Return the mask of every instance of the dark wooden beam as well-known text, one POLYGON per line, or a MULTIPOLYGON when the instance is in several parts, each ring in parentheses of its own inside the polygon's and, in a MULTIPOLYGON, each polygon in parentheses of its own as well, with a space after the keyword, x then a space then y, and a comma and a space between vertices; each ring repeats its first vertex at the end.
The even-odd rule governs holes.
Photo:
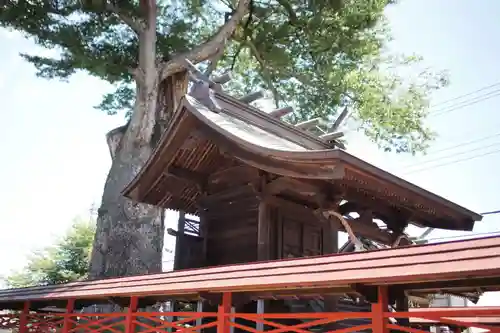
POLYGON ((216 193, 208 194, 201 195, 199 199, 198 198, 198 203, 200 207, 205 208, 209 210, 216 207, 213 206, 220 204, 220 203, 241 195, 254 193, 257 198, 257 194, 255 191, 255 187, 246 183, 245 185, 235 187, 226 189, 222 191, 216 193))
POLYGON ((240 165, 221 170, 213 173, 209 176, 207 181, 209 185, 215 184, 234 183, 234 180, 238 179, 238 182, 245 183, 252 182, 259 179, 259 174, 258 169, 245 165, 240 165))
MULTIPOLYGON (((258 261, 270 260, 271 238, 271 225, 269 205, 267 201, 265 196, 261 196, 258 208, 258 232, 257 257, 258 261)), ((267 175, 262 173, 261 178, 261 183, 259 188, 260 192, 267 190, 267 175)))
POLYGON ((379 300, 378 299, 377 287, 373 286, 369 286, 362 284, 352 284, 351 287, 353 290, 364 298, 369 302, 371 303, 375 303, 379 300))
POLYGON ((165 172, 165 174, 191 183, 195 185, 201 189, 205 186, 208 176, 200 173, 183 168, 172 165, 170 165, 165 172))
POLYGON ((265 193, 271 195, 278 194, 285 190, 289 190, 300 193, 301 195, 312 196, 317 195, 322 189, 321 187, 313 185, 305 181, 288 177, 280 177, 265 185, 265 193))
POLYGON ((284 116, 293 112, 294 110, 293 108, 288 106, 288 107, 281 108, 273 110, 270 113, 269 111, 269 115, 276 118, 280 118, 284 116))
POLYGON ((181 269, 182 258, 181 257, 183 253, 184 236, 185 218, 185 213, 181 211, 180 210, 179 215, 176 237, 176 242, 174 258, 174 262, 173 269, 176 270, 181 269))

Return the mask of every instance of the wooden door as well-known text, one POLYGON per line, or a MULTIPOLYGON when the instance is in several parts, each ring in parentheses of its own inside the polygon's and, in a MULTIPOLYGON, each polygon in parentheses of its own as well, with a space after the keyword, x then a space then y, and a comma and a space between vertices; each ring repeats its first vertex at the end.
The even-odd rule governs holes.
POLYGON ((321 227, 306 221, 299 221, 287 216, 282 216, 280 225, 282 226, 282 236, 281 243, 282 251, 277 251, 281 254, 281 258, 286 258, 310 256, 314 256, 323 254, 323 239, 322 235, 323 231, 321 227))

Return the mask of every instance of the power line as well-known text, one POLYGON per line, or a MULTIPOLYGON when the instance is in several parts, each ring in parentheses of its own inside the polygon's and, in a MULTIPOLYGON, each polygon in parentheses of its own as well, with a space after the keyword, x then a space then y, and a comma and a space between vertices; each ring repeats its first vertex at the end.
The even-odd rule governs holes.
MULTIPOLYGON (((434 162, 441 161, 441 160, 466 154, 470 153, 471 151, 472 150, 467 150, 465 151, 459 152, 443 156, 425 161, 419 162, 415 164, 409 164, 402 167, 404 168, 410 168, 434 162)), ((475 152, 477 152, 477 150, 482 149, 494 147, 500 145, 500 142, 495 142, 495 143, 477 148, 476 148, 475 152)))
POLYGON ((451 106, 436 110, 433 111, 428 115, 432 116, 436 116, 448 113, 462 109, 468 106, 470 106, 490 99, 496 97, 500 96, 500 89, 494 91, 487 94, 482 95, 470 100, 466 100, 451 106))
POLYGON ((408 172, 403 173, 405 174, 409 174, 416 173, 432 169, 434 169, 451 164, 460 162, 467 161, 478 158, 498 153, 500 152, 500 149, 492 151, 483 154, 475 155, 461 159, 449 161, 450 162, 440 164, 426 168, 419 169, 415 170, 411 170, 408 172))
POLYGON ((436 150, 434 150, 428 153, 427 156, 432 155, 436 153, 451 150, 455 148, 459 148, 470 145, 471 144, 480 142, 493 138, 498 137, 500 136, 500 132, 490 135, 486 136, 476 139, 463 142, 459 143, 455 145, 436 150))
POLYGON ((438 106, 459 100, 465 97, 467 97, 476 94, 476 93, 484 91, 494 87, 500 86, 500 82, 496 82, 498 83, 491 84, 487 86, 477 89, 465 94, 460 95, 450 99, 439 102, 436 104, 430 106, 432 107, 438 106))

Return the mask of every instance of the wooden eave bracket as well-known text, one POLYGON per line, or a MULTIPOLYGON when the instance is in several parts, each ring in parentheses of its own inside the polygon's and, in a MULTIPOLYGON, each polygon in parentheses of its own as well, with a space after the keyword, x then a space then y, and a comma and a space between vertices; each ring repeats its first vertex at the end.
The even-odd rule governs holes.
POLYGON ((337 218, 340 222, 346 231, 348 235, 350 240, 354 243, 356 251, 356 252, 361 251, 365 251, 366 249, 364 245, 355 234, 349 223, 347 221, 342 215, 333 210, 330 210, 320 209, 322 214, 327 220, 332 222, 331 220, 331 216, 333 216, 337 218))

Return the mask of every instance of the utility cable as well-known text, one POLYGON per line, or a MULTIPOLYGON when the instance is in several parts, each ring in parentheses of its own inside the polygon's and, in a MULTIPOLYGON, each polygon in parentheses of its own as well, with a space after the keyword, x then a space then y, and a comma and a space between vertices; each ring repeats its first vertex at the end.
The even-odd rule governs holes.
POLYGON ((441 149, 431 151, 425 156, 433 155, 436 153, 441 152, 448 151, 453 149, 471 145, 471 144, 480 142, 493 138, 498 137, 500 136, 500 132, 494 134, 478 138, 479 139, 469 140, 470 141, 461 142, 457 144, 452 146, 448 146, 441 149))
POLYGON ((471 96, 475 94, 489 89, 495 87, 500 87, 500 82, 496 82, 498 83, 491 84, 487 86, 474 90, 468 93, 463 94, 437 103, 430 106, 433 107, 440 106, 452 102, 471 96))
POLYGON ((452 112, 462 109, 468 106, 474 105, 481 102, 488 100, 492 98, 500 96, 500 89, 494 91, 487 94, 482 95, 470 100, 466 100, 454 105, 447 107, 431 111, 428 116, 436 116, 449 113, 452 112))
POLYGON ((419 169, 415 170, 410 170, 409 172, 405 172, 402 174, 409 174, 416 173, 437 168, 451 164, 456 163, 467 161, 478 158, 490 155, 499 153, 500 149, 496 150, 494 150, 483 154, 475 155, 464 158, 463 159, 453 160, 449 162, 436 165, 426 168, 419 169))
MULTIPOLYGON (((423 165, 434 162, 436 162, 449 158, 471 153, 471 150, 465 150, 467 151, 463 151, 455 153, 442 156, 437 158, 424 161, 413 164, 409 164, 402 167, 405 169, 410 168, 417 166, 417 167, 423 165)), ((489 148, 494 147, 500 145, 500 142, 495 142, 491 144, 477 148, 473 151, 476 152, 481 149, 489 148)), ((410 172, 412 171, 411 169, 410 172)))

